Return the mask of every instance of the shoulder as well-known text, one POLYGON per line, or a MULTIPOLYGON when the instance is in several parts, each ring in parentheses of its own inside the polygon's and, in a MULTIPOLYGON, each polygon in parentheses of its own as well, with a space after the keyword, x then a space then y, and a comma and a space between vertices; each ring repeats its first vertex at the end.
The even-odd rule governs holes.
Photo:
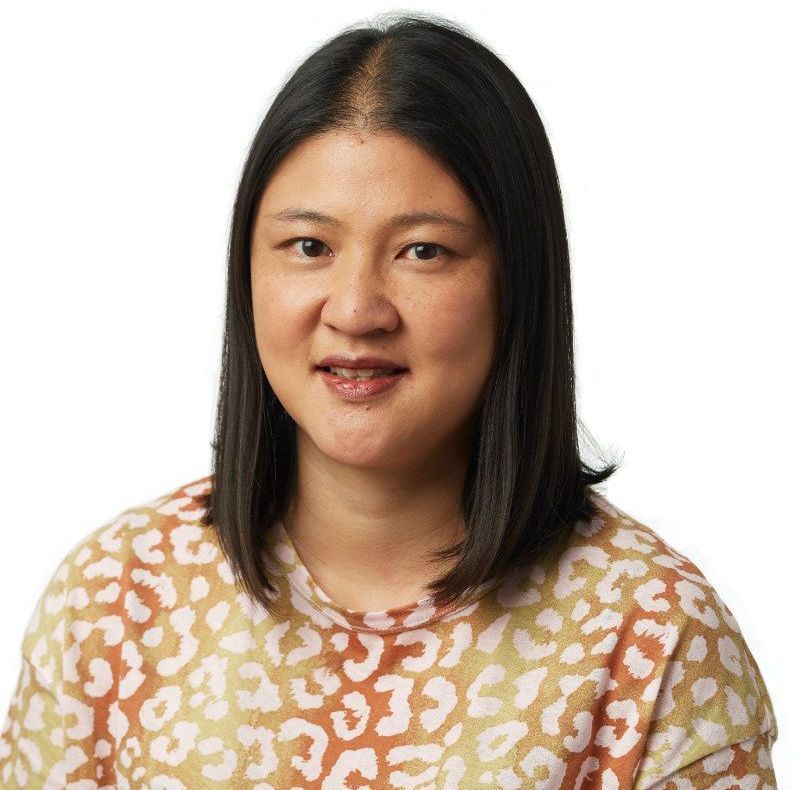
POLYGON ((210 478, 206 476, 169 490, 155 498, 126 508, 101 525, 94 528, 80 539, 65 556, 55 576, 92 587, 118 580, 124 569, 134 566, 157 568, 167 566, 172 570, 209 563, 220 557, 213 529, 201 525, 200 520, 205 511, 199 498, 210 488, 210 478))
POLYGON ((558 560, 557 596, 579 587, 591 587, 595 596, 601 601, 622 604, 621 613, 628 607, 633 615, 664 613, 681 622, 696 622, 710 629, 729 630, 740 634, 736 619, 705 574, 695 563, 651 527, 614 505, 604 496, 593 492, 591 497, 600 515, 590 521, 577 521, 567 545, 558 560))
POLYGON ((55 652, 74 640, 83 641, 94 630, 103 631, 106 646, 113 643, 124 627, 146 622, 153 609, 171 611, 206 594, 215 581, 228 586, 232 579, 213 528, 201 525, 200 520, 205 511, 199 498, 210 489, 210 476, 205 476, 169 490, 150 500, 130 506, 82 536, 62 558, 32 612, 22 643, 22 652, 40 672, 44 681, 52 683, 56 669, 53 662, 55 652))
POLYGON ((770 697, 757 663, 746 642, 735 617, 701 569, 654 530, 596 493, 592 494, 599 516, 576 524, 569 542, 553 568, 553 596, 569 604, 574 618, 577 600, 583 601, 582 619, 586 624, 592 616, 614 625, 613 636, 598 650, 607 650, 613 677, 614 699, 635 702, 636 729, 641 733, 636 787, 647 787, 681 768, 732 745, 764 735, 770 745, 777 737, 777 726, 770 697))

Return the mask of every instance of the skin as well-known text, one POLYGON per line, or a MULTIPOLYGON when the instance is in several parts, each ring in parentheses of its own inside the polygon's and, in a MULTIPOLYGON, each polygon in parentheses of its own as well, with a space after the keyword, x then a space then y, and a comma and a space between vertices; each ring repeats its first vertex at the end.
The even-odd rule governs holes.
POLYGON ((391 132, 333 131, 318 135, 296 146, 279 164, 259 201, 251 243, 251 280, 256 341, 264 371, 278 398, 297 424, 298 475, 285 525, 301 560, 315 581, 336 603, 357 611, 386 610, 427 597, 426 584, 448 568, 425 559, 426 552, 452 545, 465 535, 459 501, 468 461, 468 421, 478 408, 497 346, 499 326, 499 284, 497 266, 488 228, 476 206, 445 168, 405 136, 391 132), (329 391, 316 367, 323 357, 336 352, 386 357, 411 371, 389 391, 362 403, 348 402, 329 391), (431 223, 392 229, 387 223, 393 215, 420 210, 441 211, 470 225, 466 229, 431 223), (288 208, 312 209, 338 219, 340 226, 309 220, 280 221, 269 216, 288 208))

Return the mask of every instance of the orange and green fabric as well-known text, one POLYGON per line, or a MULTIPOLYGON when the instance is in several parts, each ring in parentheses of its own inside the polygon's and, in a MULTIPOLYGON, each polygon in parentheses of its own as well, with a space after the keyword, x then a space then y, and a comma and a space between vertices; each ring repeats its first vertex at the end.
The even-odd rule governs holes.
POLYGON ((546 566, 537 564, 481 586, 478 599, 438 611, 428 599, 383 612, 354 612, 335 603, 310 578, 281 522, 274 523, 263 558, 277 575, 279 616, 271 617, 237 588, 213 529, 198 524, 203 511, 197 498, 211 486, 208 475, 122 513, 84 537, 63 559, 38 602, 21 641, 22 666, 0 738, 1 788, 194 790, 201 788, 270 790, 368 788, 454 789, 459 788, 618 789, 775 788, 771 749, 779 731, 766 685, 734 617, 700 570, 650 529, 594 493, 603 517, 575 525, 565 546, 546 566))

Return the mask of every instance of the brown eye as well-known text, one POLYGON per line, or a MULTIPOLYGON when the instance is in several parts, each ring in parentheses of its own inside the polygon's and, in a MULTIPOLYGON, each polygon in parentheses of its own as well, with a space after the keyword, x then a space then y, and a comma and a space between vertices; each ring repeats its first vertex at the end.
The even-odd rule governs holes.
MULTIPOLYGON (((444 248, 440 245, 432 243, 416 243, 406 248, 413 251, 418 255, 417 260, 433 260, 437 257, 435 252, 439 250, 446 254, 444 248)), ((444 255, 439 255, 438 257, 444 257, 444 255)))
POLYGON ((290 240, 287 244, 290 246, 295 246, 299 241, 300 247, 301 257, 319 257, 319 253, 321 253, 321 248, 326 248, 325 244, 317 239, 306 237, 298 237, 300 238, 290 240))

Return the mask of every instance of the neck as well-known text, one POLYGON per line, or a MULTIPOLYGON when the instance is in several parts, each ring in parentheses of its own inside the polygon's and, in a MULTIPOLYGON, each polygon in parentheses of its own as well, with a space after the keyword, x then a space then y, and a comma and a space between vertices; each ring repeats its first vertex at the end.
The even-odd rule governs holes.
POLYGON ((319 586, 338 604, 357 611, 384 610, 419 600, 429 595, 425 585, 453 566, 455 560, 437 563, 428 554, 451 546, 466 537, 460 502, 468 461, 464 453, 454 454, 403 471, 357 467, 338 463, 319 453, 311 442, 299 435, 297 474, 294 493, 284 518, 284 525, 302 562, 319 586))

